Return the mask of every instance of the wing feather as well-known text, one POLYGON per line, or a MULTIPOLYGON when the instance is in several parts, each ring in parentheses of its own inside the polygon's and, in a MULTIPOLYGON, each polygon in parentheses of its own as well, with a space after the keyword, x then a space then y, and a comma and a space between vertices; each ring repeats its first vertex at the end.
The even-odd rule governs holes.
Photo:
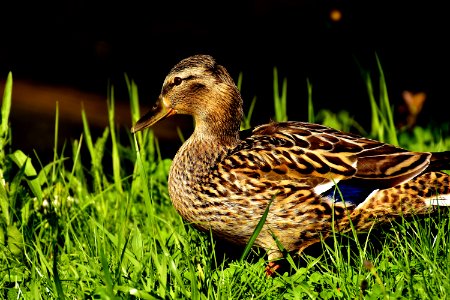
POLYGON ((309 186, 317 191, 325 191, 341 180, 351 179, 355 182, 368 183, 377 188, 390 187, 406 181, 422 173, 429 165, 431 154, 427 153, 412 152, 398 147, 349 133, 342 132, 322 125, 302 122, 282 122, 268 124, 257 127, 250 133, 246 131, 246 136, 236 148, 232 149, 226 159, 221 162, 224 168, 242 176, 248 176, 254 178, 263 178, 273 181, 289 179, 309 186))

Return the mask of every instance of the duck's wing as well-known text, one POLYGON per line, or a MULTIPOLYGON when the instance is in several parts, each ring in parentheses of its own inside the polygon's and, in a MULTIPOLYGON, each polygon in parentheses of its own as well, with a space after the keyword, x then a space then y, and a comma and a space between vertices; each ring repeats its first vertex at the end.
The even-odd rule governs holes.
POLYGON ((390 187, 406 181, 425 171, 430 162, 431 153, 412 152, 398 147, 352 134, 346 133, 321 125, 302 122, 284 122, 282 123, 271 123, 257 127, 234 149, 229 154, 221 163, 222 169, 254 178, 264 178, 272 181, 281 180, 288 180, 309 186, 318 194, 324 194, 340 181, 345 181, 351 188, 368 186, 368 190, 390 187))

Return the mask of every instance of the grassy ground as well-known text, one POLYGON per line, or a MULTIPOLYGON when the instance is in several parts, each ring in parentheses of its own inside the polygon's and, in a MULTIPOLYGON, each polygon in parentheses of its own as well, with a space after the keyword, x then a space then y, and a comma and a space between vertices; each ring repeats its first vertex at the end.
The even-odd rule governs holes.
MULTIPOLYGON (((95 137, 90 134, 88 120, 84 117, 84 130, 79 139, 61 149, 55 146, 52 162, 41 162, 38 157, 28 157, 18 149, 9 149, 11 133, 8 120, 13 78, 10 73, 3 96, 0 139, 0 298, 11 299, 236 299, 441 299, 450 298, 450 231, 449 212, 443 210, 421 219, 401 220, 363 235, 334 236, 300 257, 288 256, 286 269, 278 276, 267 278, 264 272, 266 257, 257 248, 242 256, 244 249, 233 247, 234 251, 227 245, 195 230, 183 222, 172 206, 167 191, 167 176, 171 160, 161 158, 155 137, 150 130, 133 136, 118 129, 114 124, 114 91, 108 97, 110 124, 102 136, 95 137)), ((380 73, 380 93, 374 93, 368 76, 367 84, 372 110, 372 127, 366 135, 414 149, 439 151, 450 148, 450 139, 442 136, 449 131, 445 126, 436 130, 418 127, 411 133, 398 133, 395 129, 383 77, 380 73)), ((309 99, 310 120, 349 130, 359 127, 348 115, 330 113, 314 114, 311 93, 309 99)), ((275 72, 274 97, 278 120, 286 119, 286 82, 278 89, 278 77, 275 72)), ((128 79, 132 119, 136 121, 139 115, 137 86, 128 79)), ((55 145, 58 145, 58 116, 55 125, 55 145)), ((250 125, 249 115, 242 127, 250 125)))

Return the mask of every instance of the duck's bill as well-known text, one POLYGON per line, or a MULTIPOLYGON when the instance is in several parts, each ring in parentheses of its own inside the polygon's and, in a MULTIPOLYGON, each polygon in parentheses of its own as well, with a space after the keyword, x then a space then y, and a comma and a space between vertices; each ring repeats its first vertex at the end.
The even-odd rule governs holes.
POLYGON ((175 110, 165 105, 164 101, 162 101, 159 98, 154 107, 136 122, 136 124, 131 128, 131 132, 134 133, 140 131, 153 125, 159 121, 164 119, 170 116, 175 114, 176 112, 175 110))

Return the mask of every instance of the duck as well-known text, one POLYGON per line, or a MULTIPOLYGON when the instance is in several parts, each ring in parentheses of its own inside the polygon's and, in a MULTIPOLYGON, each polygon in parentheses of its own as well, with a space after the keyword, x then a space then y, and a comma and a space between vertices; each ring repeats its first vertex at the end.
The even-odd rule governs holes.
POLYGON ((131 132, 136 133, 176 114, 185 114, 193 117, 195 124, 193 132, 181 146, 173 158, 168 177, 168 188, 171 201, 183 220, 201 231, 210 232, 216 237, 238 245, 246 245, 267 208, 266 220, 253 245, 263 249, 267 255, 270 270, 275 271, 278 266, 275 262, 283 258, 285 251, 300 254, 309 246, 319 242, 334 232, 346 233, 354 229, 358 232, 364 232, 377 225, 389 222, 397 217, 428 214, 439 206, 450 206, 450 177, 446 172, 450 167, 450 151, 436 152, 423 152, 411 151, 397 146, 318 124, 298 121, 275 122, 271 121, 248 130, 239 130, 243 117, 243 99, 229 72, 210 55, 196 54, 183 59, 176 64, 165 77, 159 97, 153 107, 132 126, 131 132))

